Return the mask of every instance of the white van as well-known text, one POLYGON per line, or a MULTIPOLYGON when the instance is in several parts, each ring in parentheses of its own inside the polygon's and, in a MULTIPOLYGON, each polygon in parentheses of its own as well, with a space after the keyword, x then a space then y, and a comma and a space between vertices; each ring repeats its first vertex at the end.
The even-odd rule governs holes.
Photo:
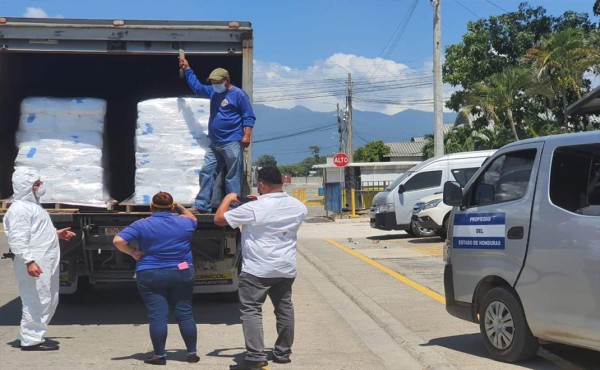
MULTIPOLYGON (((370 213, 370 227, 384 230, 403 230, 411 234, 429 235, 417 229, 411 222, 413 209, 417 201, 426 196, 442 192, 444 182, 449 181, 457 181, 464 184, 479 168, 486 158, 493 154, 494 150, 455 153, 431 158, 415 166, 401 175, 383 191, 375 195, 370 213)), ((429 234, 434 235, 433 230, 429 234)))
POLYGON ((485 347, 494 358, 511 363, 534 356, 538 347, 537 339, 600 350, 600 131, 535 138, 516 142, 499 149, 467 184, 463 192, 459 183, 449 182, 444 187, 444 203, 454 205, 444 256, 446 262, 444 276, 447 311, 452 315, 479 324, 485 347))

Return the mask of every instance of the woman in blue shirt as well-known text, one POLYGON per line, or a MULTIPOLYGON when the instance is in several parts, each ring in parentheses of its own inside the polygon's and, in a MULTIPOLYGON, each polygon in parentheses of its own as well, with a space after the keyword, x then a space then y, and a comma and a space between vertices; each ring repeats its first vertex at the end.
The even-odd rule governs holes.
POLYGON ((199 361, 196 345, 197 341, 197 330, 192 311, 193 284, 195 276, 190 241, 197 226, 196 217, 184 207, 174 202, 172 196, 165 192, 160 192, 153 196, 151 206, 152 215, 131 224, 115 236, 113 243, 121 252, 128 254, 138 261, 136 269, 137 286, 141 297, 145 304, 150 323, 149 328, 151 340, 154 348, 154 355, 143 361, 148 364, 161 365, 166 364, 166 353, 165 349, 169 314, 169 307, 173 307, 174 314, 178 323, 180 332, 187 348, 187 361, 193 363, 199 361), (134 248, 130 244, 136 240, 139 248, 134 248), (179 216, 172 213, 176 210, 180 212, 179 216))

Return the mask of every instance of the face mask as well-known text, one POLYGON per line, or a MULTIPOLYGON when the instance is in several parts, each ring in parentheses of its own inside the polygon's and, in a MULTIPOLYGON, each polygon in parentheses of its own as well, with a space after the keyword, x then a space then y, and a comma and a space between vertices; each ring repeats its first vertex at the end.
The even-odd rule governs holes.
POLYGON ((34 192, 35 194, 38 199, 45 195, 46 193, 46 188, 42 187, 44 186, 42 185, 34 192))
POLYGON ((222 93, 226 91, 226 84, 224 83, 220 83, 222 84, 212 84, 212 86, 213 88, 216 93, 222 93))

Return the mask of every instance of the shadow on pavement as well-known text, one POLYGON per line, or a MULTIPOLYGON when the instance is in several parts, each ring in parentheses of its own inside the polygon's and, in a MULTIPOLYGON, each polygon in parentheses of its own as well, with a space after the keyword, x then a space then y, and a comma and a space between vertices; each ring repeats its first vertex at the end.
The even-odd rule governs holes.
POLYGON ((409 239, 409 243, 414 244, 425 244, 438 243, 442 243, 443 241, 444 240, 437 236, 433 236, 435 237, 427 237, 417 238, 410 240, 409 239))
POLYGON ((379 240, 377 241, 386 240, 407 239, 413 238, 412 236, 402 233, 404 234, 388 234, 384 235, 370 236, 366 238, 369 240, 379 240))
MULTIPOLYGON (((139 296, 135 284, 104 284, 96 287, 89 292, 76 297, 61 297, 57 310, 51 322, 52 325, 77 325, 130 324, 139 325, 147 323, 145 307, 139 296)), ((193 301, 193 309, 197 324, 219 324, 234 325, 241 323, 238 304, 234 302, 222 302, 223 297, 217 294, 206 295, 196 294, 193 301)), ((21 302, 19 296, 0 307, 0 326, 18 326, 21 318, 21 302)), ((231 298, 226 296, 227 301, 231 298)), ((174 323, 172 318, 170 322, 174 323)))
MULTIPOLYGON (((431 339, 426 343, 420 345, 423 346, 438 346, 475 356, 486 358, 490 358, 490 356, 481 342, 481 333, 472 333, 470 334, 465 334, 431 339)), ((516 365, 527 369, 538 370, 548 370, 548 363, 540 363, 539 358, 535 359, 517 364, 516 365)))
POLYGON ((335 219, 331 218, 332 217, 319 216, 317 217, 310 217, 304 220, 304 223, 330 223, 335 222, 335 219))
MULTIPOLYGON (((166 349, 167 359, 167 363, 172 361, 173 362, 182 362, 187 363, 187 350, 172 350, 166 349)), ((114 361, 127 360, 135 359, 143 363, 143 360, 153 355, 153 351, 151 349, 150 352, 142 353, 136 353, 128 356, 114 357, 110 359, 114 361)), ((198 353, 199 356, 202 357, 202 353, 198 353)))

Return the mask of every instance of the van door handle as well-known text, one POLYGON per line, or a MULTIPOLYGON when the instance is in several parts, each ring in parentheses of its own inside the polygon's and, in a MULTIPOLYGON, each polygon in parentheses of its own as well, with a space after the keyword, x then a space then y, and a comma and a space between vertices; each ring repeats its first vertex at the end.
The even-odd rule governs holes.
POLYGON ((508 230, 507 237, 509 239, 522 239, 524 236, 524 228, 521 226, 516 226, 514 227, 513 227, 508 230))

